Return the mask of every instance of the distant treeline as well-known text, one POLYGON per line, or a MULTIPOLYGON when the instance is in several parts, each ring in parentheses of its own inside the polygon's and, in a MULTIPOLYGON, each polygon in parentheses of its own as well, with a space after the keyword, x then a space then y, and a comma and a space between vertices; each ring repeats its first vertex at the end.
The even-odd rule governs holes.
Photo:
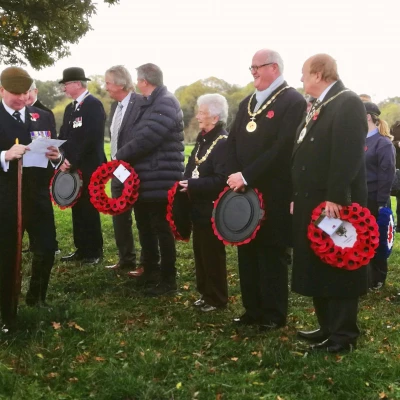
MULTIPOLYGON (((240 101, 255 90, 252 83, 250 83, 244 87, 233 85, 221 79, 211 77, 206 79, 197 81, 189 85, 180 87, 174 92, 180 103, 184 114, 185 130, 185 143, 194 143, 198 133, 198 126, 195 118, 196 112, 196 102, 198 97, 206 93, 220 93, 226 97, 229 105, 228 130, 235 117, 240 101)), ((39 91, 38 96, 41 102, 54 111, 58 129, 61 125, 65 107, 71 100, 65 97, 59 85, 56 81, 35 81, 39 91)), ((380 102, 378 105, 382 111, 381 118, 387 121, 390 127, 395 121, 400 120, 400 97, 393 97, 380 102)), ((101 100, 108 116, 112 101, 104 88, 104 77, 99 75, 91 76, 92 81, 89 82, 89 89, 91 93, 101 100)), ((109 137, 108 125, 107 123, 106 137, 109 137)), ((297 89, 302 93, 303 89, 297 89)))

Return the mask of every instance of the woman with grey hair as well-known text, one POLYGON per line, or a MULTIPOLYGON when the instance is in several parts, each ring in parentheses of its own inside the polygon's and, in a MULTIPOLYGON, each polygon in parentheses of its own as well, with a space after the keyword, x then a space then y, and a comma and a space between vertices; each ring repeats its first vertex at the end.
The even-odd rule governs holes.
POLYGON ((205 312, 213 311, 226 306, 228 298, 225 245, 214 235, 211 224, 211 218, 213 207, 213 202, 223 189, 227 178, 225 168, 227 133, 224 128, 228 114, 228 103, 223 95, 215 94, 205 94, 197 99, 198 111, 196 118, 199 124, 200 131, 194 147, 185 169, 184 180, 180 181, 181 191, 187 191, 191 201, 191 215, 193 226, 193 246, 195 262, 197 289, 201 296, 193 305, 205 312))

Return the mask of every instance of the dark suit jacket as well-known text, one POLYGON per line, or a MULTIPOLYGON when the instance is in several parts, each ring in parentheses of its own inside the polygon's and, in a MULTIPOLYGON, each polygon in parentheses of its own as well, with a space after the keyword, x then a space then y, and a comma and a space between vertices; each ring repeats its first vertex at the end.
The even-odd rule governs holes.
POLYGON ((44 105, 37 99, 33 105, 33 106, 48 112, 51 114, 53 123, 54 125, 54 132, 56 132, 56 124, 54 115, 52 111, 44 105))
POLYGON ((60 129, 59 139, 68 140, 62 147, 65 158, 71 163, 72 169, 78 169, 82 172, 84 184, 88 184, 91 176, 98 166, 107 161, 104 152, 104 131, 106 115, 102 103, 96 98, 89 94, 79 106, 74 111, 72 103, 67 106, 64 114, 63 123, 60 129), (80 121, 81 125, 75 125, 80 121))
MULTIPOLYGON (((250 120, 248 112, 248 104, 250 97, 245 98, 241 103, 236 118, 229 135, 227 143, 227 175, 238 172, 242 173, 249 187, 258 189, 263 193, 266 211, 266 220, 262 228, 270 245, 286 245, 290 242, 291 226, 291 217, 289 211, 291 195, 291 183, 290 178, 291 156, 296 130, 306 110, 306 103, 303 97, 292 87, 284 91, 277 97, 275 102, 268 106, 256 119, 257 129, 253 132, 247 132, 246 126, 250 120)), ((285 82, 274 91, 264 104, 276 93, 288 84, 285 82)), ((256 101, 254 96, 251 110, 253 110, 256 101)))
MULTIPOLYGON (((296 142, 293 153, 293 166, 292 170, 294 210, 294 258, 292 287, 294 291, 307 296, 326 296, 353 297, 365 293, 367 289, 367 268, 363 267, 354 271, 346 271, 323 263, 312 251, 307 236, 307 228, 310 222, 312 210, 323 201, 329 201, 348 206, 354 201, 366 207, 367 201, 367 192, 365 168, 365 141, 368 129, 364 105, 355 93, 348 91, 340 95, 321 109, 317 119, 309 123, 306 136, 300 144, 296 142)), ((346 88, 339 80, 329 91, 323 101, 324 102, 346 88)), ((303 122, 298 129, 297 137, 304 126, 303 122)))
MULTIPOLYGON (((35 107, 26 106, 25 121, 24 125, 18 122, 5 110, 2 101, 0 104, 0 152, 9 150, 15 143, 15 139, 18 138, 20 144, 28 145, 31 141, 30 131, 49 131, 53 127, 50 114, 35 107), (32 122, 30 114, 36 113, 40 115, 36 120, 32 122)), ((26 208, 35 210, 33 225, 37 219, 38 228, 42 221, 48 217, 52 220, 52 215, 46 216, 41 213, 43 209, 47 210, 49 205, 52 213, 49 191, 49 181, 53 170, 50 166, 48 169, 44 168, 31 167, 23 169, 23 207, 24 217, 29 217, 32 222, 31 215, 26 215, 26 208)), ((4 172, 0 166, 0 248, 4 244, 3 240, 9 240, 9 237, 16 228, 17 174, 17 161, 15 160, 10 162, 8 171, 4 172)), ((42 232, 42 236, 48 235, 52 246, 55 239, 55 230, 52 232, 42 232)), ((52 132, 53 138, 56 132, 52 132)))

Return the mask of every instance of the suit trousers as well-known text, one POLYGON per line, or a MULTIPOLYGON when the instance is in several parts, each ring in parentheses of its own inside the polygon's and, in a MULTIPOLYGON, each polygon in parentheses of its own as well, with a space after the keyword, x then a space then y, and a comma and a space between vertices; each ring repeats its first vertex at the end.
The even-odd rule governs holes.
POLYGON ((286 246, 270 246, 263 237, 262 227, 256 238, 249 243, 238 247, 239 272, 243 306, 250 317, 262 324, 269 324, 274 323, 281 327, 286 324, 288 304, 288 271, 286 257, 286 246))
POLYGON ((135 217, 141 243, 143 259, 146 261, 144 267, 146 273, 151 273, 160 269, 162 279, 175 279, 176 275, 176 267, 175 269, 176 255, 175 240, 168 222, 166 219, 166 202, 142 202, 138 201, 134 206, 135 217))
POLYGON ((225 245, 214 234, 211 224, 203 225, 193 223, 193 247, 195 262, 197 290, 201 295, 206 304, 217 307, 224 307, 228 301, 228 293, 225 245))
POLYGON ((336 343, 344 345, 349 344, 355 344, 360 332, 357 324, 358 302, 358 297, 350 298, 328 297, 313 297, 313 301, 317 318, 321 329, 324 333, 329 334, 329 339, 336 343))
MULTIPOLYGON (((122 264, 129 264, 136 265, 136 255, 132 230, 132 208, 123 213, 112 217, 115 239, 119 254, 119 262, 122 264)), ((121 196, 124 186, 117 178, 113 178, 111 182, 111 191, 113 199, 121 196)))
POLYGON ((77 202, 72 208, 73 233, 75 246, 79 255, 84 258, 94 258, 102 256, 103 248, 103 240, 101 228, 100 214, 94 207, 90 201, 90 197, 87 186, 85 186, 82 191, 81 196, 77 202))

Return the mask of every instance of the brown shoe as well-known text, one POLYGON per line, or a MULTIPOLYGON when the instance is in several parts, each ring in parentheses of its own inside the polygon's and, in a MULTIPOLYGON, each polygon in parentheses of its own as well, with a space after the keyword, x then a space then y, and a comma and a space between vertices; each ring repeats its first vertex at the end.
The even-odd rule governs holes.
POLYGON ((135 264, 128 263, 124 263, 118 262, 117 264, 105 266, 105 268, 110 270, 125 269, 133 269, 136 267, 135 264))
POLYGON ((130 271, 127 273, 128 276, 136 278, 141 277, 144 272, 144 268, 142 267, 138 267, 137 269, 130 271))

